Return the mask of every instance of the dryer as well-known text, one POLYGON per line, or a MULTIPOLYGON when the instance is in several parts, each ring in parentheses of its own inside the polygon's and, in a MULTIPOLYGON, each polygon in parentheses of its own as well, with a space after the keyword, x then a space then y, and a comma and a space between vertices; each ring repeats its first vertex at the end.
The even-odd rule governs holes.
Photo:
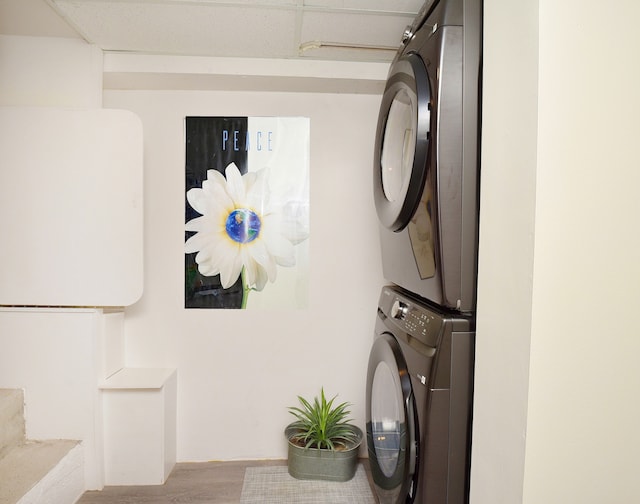
POLYGON ((472 398, 472 377, 474 346, 474 327, 472 318, 443 312, 394 286, 382 288, 375 328, 375 339, 369 358, 367 382, 367 444, 372 477, 380 504, 466 504, 468 499, 472 398))
POLYGON ((391 65, 379 112, 374 155, 374 198, 379 221, 384 276, 389 281, 444 307, 467 313, 475 309, 476 266, 478 221, 480 51, 482 0, 427 0, 414 22, 405 32, 402 45, 391 65))

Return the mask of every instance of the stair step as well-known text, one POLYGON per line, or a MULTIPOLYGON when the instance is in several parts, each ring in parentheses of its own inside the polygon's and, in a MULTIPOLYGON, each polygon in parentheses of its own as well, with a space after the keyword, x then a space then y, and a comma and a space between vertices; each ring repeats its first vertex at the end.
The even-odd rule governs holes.
POLYGON ((53 440, 49 441, 28 441, 7 451, 0 461, 0 504, 35 504, 40 502, 73 504, 82 493, 84 489, 83 461, 81 445, 78 441, 62 440, 53 440))
POLYGON ((0 389, 0 457, 13 448, 25 442, 24 400, 24 395, 22 390, 14 389, 0 389))

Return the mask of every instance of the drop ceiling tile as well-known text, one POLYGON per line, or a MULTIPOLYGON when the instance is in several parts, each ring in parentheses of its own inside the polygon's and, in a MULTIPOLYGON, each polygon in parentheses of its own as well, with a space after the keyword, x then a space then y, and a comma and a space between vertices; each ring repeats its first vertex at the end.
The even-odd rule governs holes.
POLYGON ((325 12, 309 12, 304 13, 301 36, 301 42, 315 41, 344 43, 348 44, 399 47, 402 34, 406 26, 413 21, 413 16, 368 14, 360 13, 342 13, 338 15, 325 12))
POLYGON ((295 10, 280 8, 261 8, 245 5, 213 5, 205 3, 99 2, 57 1, 56 5, 66 18, 91 42, 106 50, 134 51, 173 54, 268 57, 287 57, 297 54, 297 49, 293 43, 295 36, 295 10))
POLYGON ((108 51, 118 51, 228 57, 294 58, 298 57, 341 60, 390 61, 394 51, 359 50, 309 47, 306 43, 320 41, 359 46, 398 47, 402 33, 407 25, 411 23, 424 0, 141 0, 40 0, 49 2, 85 39, 108 51))
POLYGON ((424 3, 424 0, 304 0, 304 7, 321 7, 333 9, 353 9, 367 11, 379 11, 393 13, 395 12, 416 14, 424 3))
POLYGON ((45 37, 79 38, 78 34, 56 14, 52 7, 42 0, 0 0, 0 34, 7 35, 30 36, 35 35, 45 37))
MULTIPOLYGON (((239 4, 251 5, 258 7, 296 7, 301 4, 302 0, 151 0, 161 3, 175 3, 180 1, 194 3, 199 3, 205 5, 215 6, 220 5, 235 6, 239 4)), ((113 0, 93 0, 96 1, 115 1, 113 0)), ((133 1, 131 0, 114 0, 117 1, 133 1)))

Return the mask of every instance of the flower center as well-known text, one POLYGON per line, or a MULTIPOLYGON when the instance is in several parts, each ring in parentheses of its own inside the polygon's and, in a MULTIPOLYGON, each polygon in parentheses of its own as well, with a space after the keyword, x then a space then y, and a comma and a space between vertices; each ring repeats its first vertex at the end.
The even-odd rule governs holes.
POLYGON ((260 233, 261 225, 260 217, 256 213, 249 209, 242 208, 232 211, 226 219, 226 231, 229 237, 234 241, 241 244, 248 243, 256 239, 260 233))

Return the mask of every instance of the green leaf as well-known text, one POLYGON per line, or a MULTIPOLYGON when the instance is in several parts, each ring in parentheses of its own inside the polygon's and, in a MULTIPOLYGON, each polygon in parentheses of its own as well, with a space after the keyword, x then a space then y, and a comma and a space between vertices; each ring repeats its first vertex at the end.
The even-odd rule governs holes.
POLYGON ((298 395, 300 406, 287 408, 296 419, 292 426, 298 431, 294 438, 305 444, 306 448, 312 447, 320 449, 324 448, 335 450, 337 444, 346 444, 357 440, 357 436, 350 427, 350 418, 349 403, 343 402, 334 407, 335 395, 328 402, 322 387, 319 399, 316 395, 312 403, 298 395))

